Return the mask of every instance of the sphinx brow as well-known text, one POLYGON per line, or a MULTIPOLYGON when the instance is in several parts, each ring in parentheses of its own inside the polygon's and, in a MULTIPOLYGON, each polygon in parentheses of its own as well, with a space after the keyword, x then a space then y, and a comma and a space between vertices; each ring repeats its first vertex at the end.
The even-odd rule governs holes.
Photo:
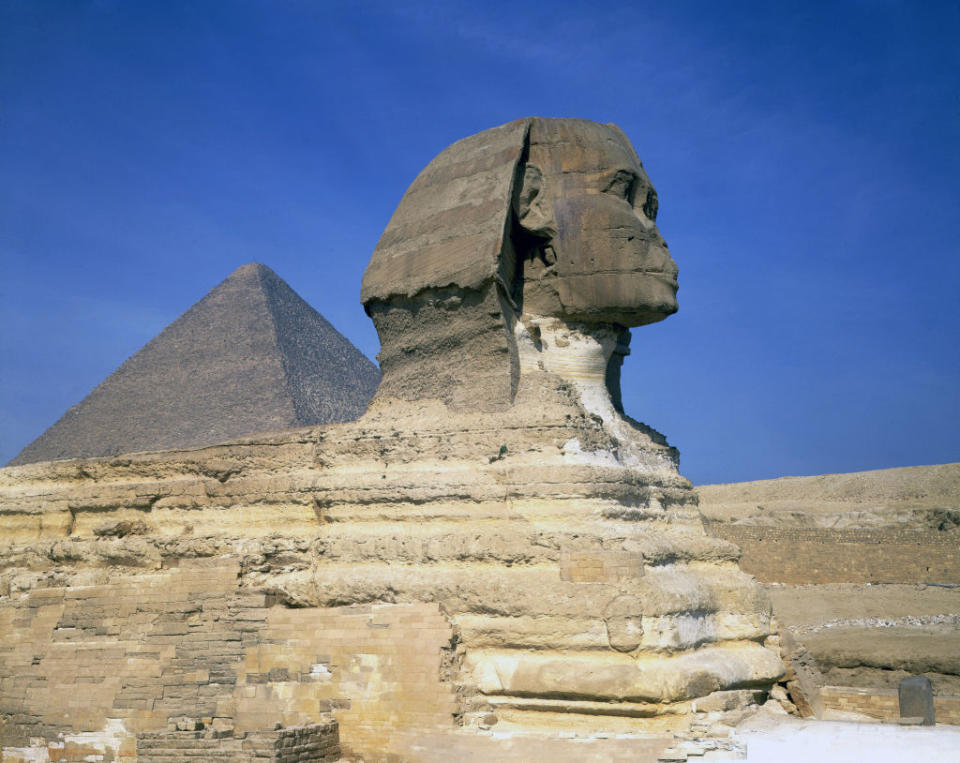
POLYGON ((621 167, 603 171, 603 174, 609 178, 611 183, 621 178, 634 182, 641 180, 642 178, 641 174, 635 170, 630 168, 621 167))
POLYGON ((614 187, 617 183, 626 183, 632 193, 638 189, 641 181, 640 175, 634 171, 629 169, 619 168, 602 173, 601 177, 603 182, 603 190, 607 191, 614 187))
POLYGON ((574 169, 563 169, 559 176, 575 180, 580 183, 585 183, 588 189, 595 184, 599 184, 601 190, 605 192, 616 182, 623 181, 633 185, 638 189, 647 185, 645 176, 635 170, 627 168, 618 168, 614 169, 604 168, 574 169))
POLYGON ((610 170, 606 168, 596 167, 591 168, 572 168, 562 169, 559 174, 564 175, 602 175, 607 174, 610 170))

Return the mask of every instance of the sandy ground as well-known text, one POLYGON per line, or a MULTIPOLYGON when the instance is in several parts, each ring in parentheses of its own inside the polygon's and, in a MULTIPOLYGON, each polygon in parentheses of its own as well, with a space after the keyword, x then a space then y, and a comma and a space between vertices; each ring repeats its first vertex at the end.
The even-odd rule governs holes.
POLYGON ((689 762, 746 760, 755 763, 956 763, 960 760, 960 727, 942 725, 934 727, 902 726, 868 722, 801 719, 761 710, 738 726, 731 736, 724 739, 684 742, 669 735, 615 735, 580 738, 573 735, 515 732, 406 734, 400 733, 394 741, 398 758, 422 763, 438 763, 449 760, 508 763, 654 763, 661 759, 682 760, 685 753, 689 762))
POLYGON ((747 760, 756 763, 956 763, 960 760, 960 727, 941 725, 934 727, 900 726, 874 723, 804 720, 787 717, 773 717, 762 712, 740 727, 736 737, 747 745, 747 760))

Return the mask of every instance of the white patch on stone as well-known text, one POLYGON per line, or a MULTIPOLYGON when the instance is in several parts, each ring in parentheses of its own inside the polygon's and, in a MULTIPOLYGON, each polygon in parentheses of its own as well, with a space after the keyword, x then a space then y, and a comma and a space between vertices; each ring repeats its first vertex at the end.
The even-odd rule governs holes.
POLYGON ((492 660, 481 660, 475 665, 473 673, 478 689, 485 694, 494 694, 503 690, 496 668, 492 660))
POLYGON ((717 640, 717 630, 715 618, 711 615, 680 614, 667 616, 644 618, 643 625, 644 632, 643 647, 647 649, 676 651, 688 649, 717 640))
POLYGON ((621 466, 614 453, 607 451, 584 451, 581 446, 580 441, 576 438, 572 438, 564 444, 562 451, 566 459, 573 463, 585 465, 598 466, 608 466, 610 467, 621 466))
POLYGON ((485 694, 499 694, 512 684, 514 675, 522 660, 521 656, 510 654, 473 653, 467 655, 466 662, 467 670, 472 673, 478 689, 485 694))
MULTIPOLYGON (((49 763, 50 760, 47 743, 42 741, 42 746, 18 747, 3 747, 0 751, 0 761, 9 759, 19 761, 26 763, 49 763)), ((60 749, 63 745, 52 745, 56 749, 60 749)), ((31 739, 31 744, 37 740, 31 739)))
POLYGON ((108 719, 102 731, 62 734, 59 742, 48 741, 41 738, 30 738, 31 746, 22 748, 6 747, 0 749, 0 761, 9 758, 31 763, 50 763, 50 750, 63 751, 67 744, 71 743, 101 751, 104 755, 87 755, 84 760, 103 760, 108 750, 113 754, 109 759, 116 760, 123 741, 130 736, 121 719, 108 719))
POLYGON ((73 743, 84 746, 89 746, 105 751, 109 750, 113 752, 113 759, 117 758, 118 753, 124 740, 130 736, 121 719, 107 719, 105 726, 101 731, 93 732, 84 732, 72 734, 64 734, 63 739, 65 743, 73 743))

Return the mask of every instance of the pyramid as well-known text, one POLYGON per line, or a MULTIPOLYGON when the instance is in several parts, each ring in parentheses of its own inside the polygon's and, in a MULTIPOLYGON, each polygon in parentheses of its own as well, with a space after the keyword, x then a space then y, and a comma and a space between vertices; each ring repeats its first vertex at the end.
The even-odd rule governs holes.
POLYGON ((129 452, 203 446, 247 434, 354 420, 363 414, 380 381, 380 370, 268 267, 255 263, 240 267, 136 353, 13 459, 10 465, 77 457, 103 457, 129 452))

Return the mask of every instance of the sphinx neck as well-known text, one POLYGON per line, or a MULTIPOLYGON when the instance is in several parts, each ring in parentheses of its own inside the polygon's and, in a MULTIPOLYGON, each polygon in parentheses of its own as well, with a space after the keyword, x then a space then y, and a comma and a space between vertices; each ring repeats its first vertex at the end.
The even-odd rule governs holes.
POLYGON ((378 357, 383 377, 376 396, 404 401, 439 400, 453 410, 500 411, 509 409, 513 404, 519 379, 519 366, 514 332, 515 312, 494 281, 477 290, 455 288, 426 290, 412 297, 393 297, 388 300, 367 303, 366 308, 376 327, 382 345, 378 357))
POLYGON ((620 387, 620 370, 625 356, 629 354, 630 331, 616 325, 577 323, 554 317, 525 313, 519 317, 495 283, 478 290, 433 289, 409 298, 395 298, 366 305, 382 343, 378 358, 383 376, 377 397, 412 401, 434 399, 454 409, 505 410, 516 404, 519 388, 559 383, 569 386, 589 412, 605 420, 615 420, 623 414, 620 387))
POLYGON ((594 325, 566 321, 558 318, 524 314, 516 324, 515 329, 521 380, 541 371, 554 374, 573 386, 589 411, 605 419, 617 417, 623 413, 620 385, 620 372, 624 357, 629 354, 630 331, 616 325, 594 325))
MULTIPOLYGON (((517 321, 514 332, 517 341, 521 397, 527 389, 538 384, 551 383, 547 379, 568 387, 582 409, 607 436, 612 450, 604 456, 623 466, 634 467, 651 463, 651 454, 656 454, 655 462, 678 467, 678 454, 657 431, 624 415, 620 390, 620 372, 624 357, 629 354, 630 331, 617 325, 577 323, 551 317, 524 315, 517 321)), ((584 443, 570 442, 569 449, 573 451, 582 450, 584 443)))
POLYGON ((368 415, 397 415, 411 403, 416 411, 439 401, 450 416, 481 413, 492 415, 490 426, 543 428, 549 420, 553 438, 570 430, 559 443, 568 462, 677 470, 678 455, 661 434, 623 414, 620 395, 620 368, 629 348, 630 332, 620 326, 575 323, 552 317, 524 314, 518 318, 512 306, 494 286, 477 290, 432 290, 413 297, 368 303, 367 310, 375 324, 381 341, 380 362, 383 380, 368 415))

